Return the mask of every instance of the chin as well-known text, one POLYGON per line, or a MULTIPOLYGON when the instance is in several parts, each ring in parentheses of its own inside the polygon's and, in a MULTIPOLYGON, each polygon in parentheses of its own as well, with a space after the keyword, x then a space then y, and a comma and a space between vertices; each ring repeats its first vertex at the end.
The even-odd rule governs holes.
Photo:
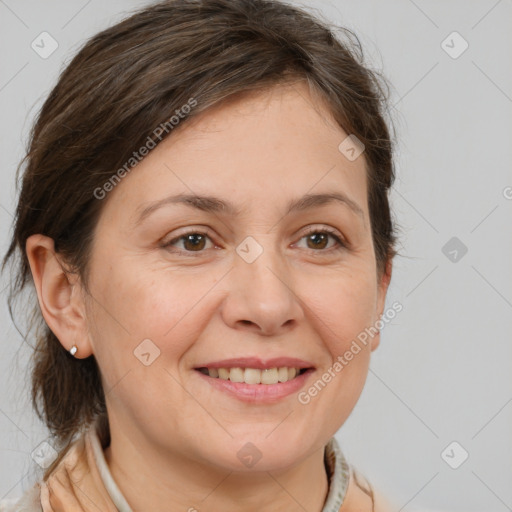
POLYGON ((267 428, 266 432, 258 435, 250 434, 243 436, 239 435, 235 438, 217 445, 222 447, 219 454, 209 454, 208 459, 214 461, 215 465, 220 466, 227 471, 246 472, 256 472, 279 471, 292 467, 324 445, 319 441, 315 442, 311 435, 301 435, 297 432, 284 431, 278 435, 277 431, 270 434, 267 428))

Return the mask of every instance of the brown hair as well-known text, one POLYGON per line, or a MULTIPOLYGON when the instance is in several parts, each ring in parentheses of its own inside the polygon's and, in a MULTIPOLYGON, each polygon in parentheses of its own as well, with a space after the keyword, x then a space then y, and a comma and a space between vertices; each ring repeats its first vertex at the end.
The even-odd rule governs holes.
MULTIPOLYGON (((88 264, 95 227, 107 199, 99 200, 95 194, 132 155, 135 150, 152 140, 155 145, 163 138, 155 136, 156 128, 169 122, 170 117, 193 97, 196 104, 179 124, 235 94, 265 89, 281 83, 303 80, 325 101, 335 119, 347 134, 355 134, 365 146, 371 228, 379 276, 384 271, 386 262, 395 255, 395 237, 388 199, 388 191, 394 180, 392 143, 385 117, 387 105, 386 82, 380 75, 363 64, 363 54, 358 38, 350 30, 333 27, 303 10, 275 0, 167 0, 148 7, 91 38, 66 67, 41 109, 31 132, 28 150, 17 171, 25 167, 15 218, 13 235, 1 268, 19 252, 9 297, 9 309, 12 318, 12 301, 29 284, 34 286, 24 246, 29 235, 39 233, 53 238, 57 250, 88 291, 88 264)), ((29 323, 35 342, 32 372, 32 402, 36 412, 59 442, 68 445, 74 435, 97 416, 106 415, 105 398, 95 358, 73 359, 43 320, 33 289, 33 308, 29 323)))

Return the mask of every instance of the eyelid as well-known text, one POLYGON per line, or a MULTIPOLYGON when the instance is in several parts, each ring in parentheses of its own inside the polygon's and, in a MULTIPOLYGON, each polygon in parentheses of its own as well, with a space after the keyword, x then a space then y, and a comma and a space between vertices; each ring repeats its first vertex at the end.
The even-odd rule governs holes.
MULTIPOLYGON (((315 233, 326 233, 335 239, 337 246, 324 250, 309 249, 314 253, 320 254, 345 249, 349 247, 349 243, 343 235, 336 229, 329 226, 311 225, 306 228, 302 233, 295 244, 310 234, 315 233)), ((166 249, 172 246, 172 244, 179 241, 184 237, 190 234, 196 234, 203 235, 210 239, 212 243, 216 246, 214 238, 210 229, 203 227, 190 227, 184 231, 168 240, 169 241, 162 242, 161 247, 166 249)), ((185 251, 181 249, 177 249, 172 252, 184 254, 195 256, 199 256, 207 250, 197 251, 185 251)))
POLYGON ((173 234, 172 238, 169 238, 167 235, 161 239, 168 241, 163 243, 169 243, 189 234, 204 234, 209 236, 213 233, 211 229, 205 226, 197 225, 199 226, 189 226, 182 228, 183 230, 182 232, 181 229, 175 230, 178 232, 173 234))

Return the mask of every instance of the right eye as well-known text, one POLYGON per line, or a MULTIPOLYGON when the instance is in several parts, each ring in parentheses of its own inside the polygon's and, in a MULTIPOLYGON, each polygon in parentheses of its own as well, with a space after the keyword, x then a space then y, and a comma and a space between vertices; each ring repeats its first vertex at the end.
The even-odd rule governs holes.
POLYGON ((195 230, 196 231, 189 231, 180 235, 180 236, 174 238, 167 242, 162 245, 163 248, 169 248, 173 246, 177 243, 183 242, 183 249, 176 251, 172 251, 170 252, 185 253, 199 253, 204 252, 205 246, 207 244, 207 240, 211 240, 209 236, 206 233, 195 230))

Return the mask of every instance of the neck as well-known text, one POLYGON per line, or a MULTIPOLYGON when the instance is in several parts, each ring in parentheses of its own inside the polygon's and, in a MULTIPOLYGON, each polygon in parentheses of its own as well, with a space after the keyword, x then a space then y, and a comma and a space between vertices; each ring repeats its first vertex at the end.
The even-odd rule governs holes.
POLYGON ((321 512, 328 492, 328 483, 324 463, 324 449, 318 450, 295 466, 277 471, 243 472, 234 472, 202 464, 171 452, 163 452, 139 439, 128 439, 120 432, 113 432, 111 443, 105 450, 105 458, 114 479, 133 511, 148 510, 155 512, 199 512, 203 510, 230 512, 289 512, 303 510, 321 512))

